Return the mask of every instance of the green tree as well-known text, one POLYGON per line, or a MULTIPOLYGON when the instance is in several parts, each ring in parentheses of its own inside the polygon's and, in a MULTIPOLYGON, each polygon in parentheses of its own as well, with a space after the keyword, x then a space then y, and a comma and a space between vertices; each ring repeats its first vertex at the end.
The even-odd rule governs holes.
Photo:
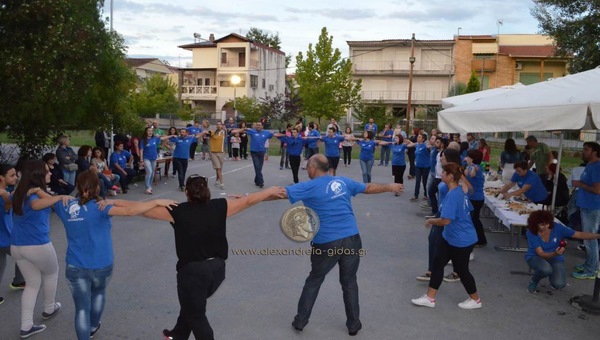
POLYGON ((176 96, 177 94, 177 87, 171 80, 156 73, 145 81, 137 93, 132 96, 133 109, 142 117, 153 117, 157 114, 174 114, 178 112, 181 106, 176 96))
MULTIPOLYGON (((362 123, 360 130, 363 128, 366 123, 368 123, 370 118, 373 118, 375 124, 377 124, 379 130, 383 130, 385 123, 391 123, 391 118, 387 111, 385 104, 382 100, 379 100, 375 102, 370 102, 362 101, 355 106, 353 110, 353 117, 362 123)), ((394 128, 396 126, 392 124, 394 128)))
POLYGON ((246 35, 246 38, 267 46, 277 49, 281 49, 281 40, 278 33, 272 34, 267 33, 260 29, 252 26, 246 35))
POLYGON ((327 27, 323 27, 318 42, 313 49, 312 42, 308 47, 305 58, 302 52, 298 53, 296 60, 296 81, 298 85, 298 91, 303 103, 303 114, 319 119, 332 117, 338 120, 344 115, 348 108, 355 106, 360 100, 361 82, 352 80, 352 64, 349 59, 342 58, 339 49, 332 49, 333 36, 328 36, 327 27))
POLYGON ((531 10, 531 14, 538 20, 541 31, 554 39, 557 47, 557 55, 573 59, 570 68, 571 73, 575 73, 595 68, 600 64, 600 45, 597 40, 600 35, 600 2, 596 0, 536 0, 535 5, 531 10))
MULTIPOLYGON (((252 97, 243 96, 236 99, 236 107, 239 114, 243 115, 243 119, 248 123, 248 127, 252 122, 258 122, 262 116, 264 111, 263 106, 256 98, 252 97)), ((233 102, 230 102, 227 104, 233 106, 233 102)))
POLYGON ((476 76, 475 71, 472 71, 472 73, 467 85, 466 89, 465 89, 463 94, 478 92, 480 89, 480 82, 478 77, 476 76))
POLYGON ((2 61, 0 68, 0 125, 9 127, 8 136, 17 143, 23 157, 39 157, 47 145, 54 145, 51 139, 66 129, 106 126, 124 123, 131 118, 127 96, 135 84, 133 74, 122 64, 125 53, 122 39, 115 33, 109 32, 101 18, 101 6, 96 0, 33 0, 29 1, 4 1, 0 6, 0 57, 2 61))

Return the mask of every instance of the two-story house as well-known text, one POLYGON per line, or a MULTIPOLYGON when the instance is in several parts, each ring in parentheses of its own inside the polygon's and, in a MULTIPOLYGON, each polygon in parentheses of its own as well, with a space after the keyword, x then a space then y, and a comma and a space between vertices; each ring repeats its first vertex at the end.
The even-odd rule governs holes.
POLYGON ((125 62, 135 73, 138 79, 138 84, 144 83, 146 79, 152 77, 153 75, 158 74, 164 77, 170 77, 173 73, 173 69, 168 65, 156 58, 125 58, 125 62))
POLYGON ((233 117, 235 113, 232 107, 225 104, 243 96, 258 98, 272 97, 285 92, 285 53, 279 50, 253 41, 235 33, 232 33, 216 40, 211 33, 209 40, 178 46, 192 52, 192 67, 180 69, 179 85, 181 90, 181 99, 195 108, 218 119, 233 117), (239 77, 239 84, 233 84, 231 79, 235 76, 239 77))
MULTIPOLYGON (((354 79, 362 79, 362 90, 361 95, 363 100, 373 102, 381 101, 395 117, 406 117, 408 97, 411 44, 411 39, 394 39, 392 40, 362 41, 347 41, 350 49, 350 57, 353 65, 354 79)), ((453 76, 452 64, 454 40, 415 40, 412 94, 411 98, 412 118, 417 107, 439 106, 442 98, 447 95, 453 76)))
POLYGON ((501 86, 514 84, 518 82, 527 85, 553 78, 561 77, 566 75, 569 60, 555 55, 556 49, 552 40, 549 36, 534 34, 508 34, 504 35, 461 35, 456 37, 455 54, 455 83, 467 84, 473 70, 480 80, 482 89, 496 88, 501 86))

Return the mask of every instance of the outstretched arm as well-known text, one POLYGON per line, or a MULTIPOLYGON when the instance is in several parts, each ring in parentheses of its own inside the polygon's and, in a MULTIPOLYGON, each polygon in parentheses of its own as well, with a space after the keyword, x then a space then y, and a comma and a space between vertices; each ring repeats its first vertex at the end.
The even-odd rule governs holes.
POLYGON ((232 216, 260 202, 268 200, 281 199, 287 196, 285 189, 281 187, 274 187, 276 186, 257 192, 249 194, 240 198, 231 200, 227 200, 227 217, 232 216))
MULTIPOLYGON (((175 201, 167 199, 156 199, 151 201, 143 202, 135 202, 123 200, 113 200, 114 204, 108 212, 109 216, 129 216, 138 215, 146 212, 156 207, 163 207, 167 209, 171 209, 171 206, 175 206, 179 203, 175 201)), ((103 202, 105 201, 100 201, 100 209, 104 209, 105 206, 112 201, 103 202)))
POLYGON ((362 193, 367 194, 377 194, 387 192, 391 192, 398 193, 403 192, 404 189, 403 184, 397 183, 382 184, 376 183, 368 183, 364 192, 362 193))

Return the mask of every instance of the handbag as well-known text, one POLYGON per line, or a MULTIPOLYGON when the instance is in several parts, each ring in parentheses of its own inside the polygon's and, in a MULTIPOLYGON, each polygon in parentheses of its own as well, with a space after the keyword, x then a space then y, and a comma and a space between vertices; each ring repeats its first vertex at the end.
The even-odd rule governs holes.
POLYGON ((112 171, 110 169, 106 169, 102 171, 103 174, 108 176, 112 175, 112 171))
POLYGON ((77 171, 78 169, 78 165, 75 163, 68 163, 70 164, 66 164, 65 166, 68 171, 77 171))

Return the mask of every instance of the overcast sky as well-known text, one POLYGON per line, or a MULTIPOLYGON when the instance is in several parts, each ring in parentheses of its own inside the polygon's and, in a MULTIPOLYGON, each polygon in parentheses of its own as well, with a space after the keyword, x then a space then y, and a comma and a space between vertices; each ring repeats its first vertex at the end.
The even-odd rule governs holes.
MULTIPOLYGON (((200 33, 202 37, 208 39, 210 32, 218 39, 232 32, 245 35, 250 27, 256 27, 270 33, 278 33, 282 43, 282 50, 287 54, 292 54, 294 60, 299 51, 307 51, 309 43, 317 43, 322 27, 327 27, 329 34, 333 36, 333 44, 347 57, 349 48, 346 41, 361 40, 409 39, 414 32, 417 39, 452 39, 461 26, 460 35, 498 34, 498 27, 501 34, 518 33, 527 34, 538 33, 537 21, 530 15, 530 8, 534 5, 532 0, 370 0, 365 1, 347 0, 305 0, 295 1, 273 0, 228 0, 223 1, 173 0, 166 1, 146 0, 114 0, 113 28, 126 38, 129 57, 154 57, 168 61, 171 65, 185 67, 191 60, 191 53, 176 46, 194 42, 193 33, 200 33), (504 23, 500 27, 497 23, 499 18, 504 23)), ((110 15, 110 0, 105 0, 105 17, 110 15)), ((294 73, 292 67, 287 73, 294 73)))

